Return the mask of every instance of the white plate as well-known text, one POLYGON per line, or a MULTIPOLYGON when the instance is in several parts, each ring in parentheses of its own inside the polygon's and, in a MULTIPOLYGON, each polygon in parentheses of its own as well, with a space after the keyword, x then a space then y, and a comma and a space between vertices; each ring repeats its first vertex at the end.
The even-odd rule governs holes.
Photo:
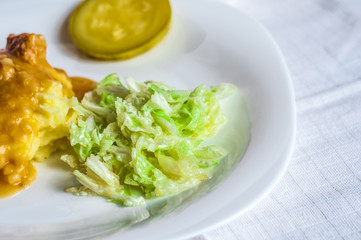
POLYGON ((77 75, 99 80, 109 73, 116 72, 121 76, 131 76, 143 81, 151 79, 164 82, 178 87, 189 89, 203 83, 209 86, 224 82, 232 82, 240 88, 246 100, 252 125, 251 140, 243 157, 241 155, 247 144, 248 122, 244 103, 238 94, 222 103, 229 118, 229 123, 215 140, 230 150, 230 156, 219 168, 218 176, 196 188, 179 195, 151 202, 146 208, 123 208, 106 202, 101 198, 83 198, 64 193, 63 189, 74 184, 74 180, 66 167, 53 158, 37 166, 39 171, 37 181, 27 190, 11 198, 0 201, 0 239, 72 239, 89 238, 114 232, 105 239, 139 239, 156 240, 182 239, 193 236, 234 218, 248 209, 263 197, 273 188, 284 172, 290 159, 295 139, 295 105, 291 81, 285 63, 277 46, 271 37, 258 23, 236 10, 220 1, 212 0, 173 0, 172 4, 174 16, 170 33, 161 44, 147 53, 132 60, 121 62, 101 62, 89 59, 76 50, 70 40, 66 30, 66 19, 78 1, 66 0, 37 0, 31 1, 19 0, 2 2, 0 21, 1 36, 0 45, 5 47, 5 37, 11 33, 31 32, 44 34, 48 44, 48 59, 51 65, 64 69, 72 76, 77 75), (145 220, 141 225, 133 223, 145 220))

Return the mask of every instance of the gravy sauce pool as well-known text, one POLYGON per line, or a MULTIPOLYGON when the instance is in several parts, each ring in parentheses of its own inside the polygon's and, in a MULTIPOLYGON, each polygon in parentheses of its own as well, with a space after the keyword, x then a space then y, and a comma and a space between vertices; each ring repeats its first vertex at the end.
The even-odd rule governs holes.
POLYGON ((37 172, 34 166, 30 163, 28 166, 27 176, 24 176, 22 184, 16 185, 12 185, 4 182, 2 178, 0 181, 0 199, 2 198, 6 198, 16 194, 17 193, 27 188, 35 181, 37 172))
POLYGON ((86 78, 80 77, 71 77, 71 79, 73 90, 78 100, 81 101, 85 93, 93 89, 97 83, 97 82, 94 81, 86 78))

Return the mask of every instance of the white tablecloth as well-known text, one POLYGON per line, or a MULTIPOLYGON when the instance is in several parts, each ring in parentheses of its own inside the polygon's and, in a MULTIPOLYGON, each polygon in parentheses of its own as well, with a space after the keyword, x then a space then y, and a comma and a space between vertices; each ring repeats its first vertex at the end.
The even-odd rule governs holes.
POLYGON ((279 239, 361 239, 361 0, 224 0, 223 1, 240 9, 265 25, 281 47, 292 75, 297 105, 297 137, 295 151, 288 170, 281 181, 270 194, 252 209, 234 220, 192 239, 192 240, 279 239))

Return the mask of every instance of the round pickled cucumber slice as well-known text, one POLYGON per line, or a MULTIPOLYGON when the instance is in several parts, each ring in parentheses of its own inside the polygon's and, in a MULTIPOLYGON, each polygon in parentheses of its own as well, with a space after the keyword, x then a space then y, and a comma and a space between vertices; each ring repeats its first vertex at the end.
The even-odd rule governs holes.
POLYGON ((140 54, 150 49, 162 40, 168 31, 171 19, 171 8, 169 0, 85 0, 74 10, 70 18, 69 27, 69 31, 72 39, 79 49, 93 57, 104 59, 128 59, 140 54))

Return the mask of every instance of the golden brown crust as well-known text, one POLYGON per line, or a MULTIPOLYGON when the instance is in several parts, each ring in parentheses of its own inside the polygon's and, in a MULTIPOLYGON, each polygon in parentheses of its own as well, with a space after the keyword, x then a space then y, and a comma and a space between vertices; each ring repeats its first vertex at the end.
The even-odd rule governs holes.
POLYGON ((9 53, 14 55, 33 65, 38 64, 46 60, 46 42, 44 36, 39 34, 34 34, 24 33, 19 35, 10 34, 7 39, 6 49, 9 53))

